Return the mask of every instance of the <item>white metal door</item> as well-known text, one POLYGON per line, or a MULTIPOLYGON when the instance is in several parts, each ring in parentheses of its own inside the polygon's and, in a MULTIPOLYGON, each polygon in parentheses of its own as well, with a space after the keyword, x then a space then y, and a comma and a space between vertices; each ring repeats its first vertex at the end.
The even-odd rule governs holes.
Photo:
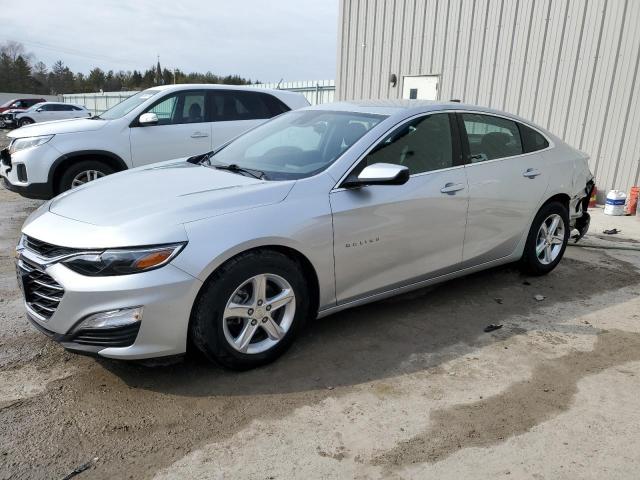
POLYGON ((433 100, 438 100, 438 86, 439 76, 435 75, 425 75, 423 76, 404 76, 403 81, 403 98, 406 99, 433 100))

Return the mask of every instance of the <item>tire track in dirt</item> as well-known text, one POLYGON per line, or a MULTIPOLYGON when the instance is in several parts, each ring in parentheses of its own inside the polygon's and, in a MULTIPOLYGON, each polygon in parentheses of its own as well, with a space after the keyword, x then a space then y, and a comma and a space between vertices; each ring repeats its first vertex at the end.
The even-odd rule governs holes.
POLYGON ((503 442, 506 438, 525 433, 535 426, 569 409, 576 394, 578 381, 588 375, 592 375, 621 364, 640 360, 640 333, 610 330, 599 332, 593 351, 575 351, 560 358, 544 360, 536 366, 530 379, 514 384, 502 393, 473 403, 457 405, 431 413, 431 426, 424 432, 375 457, 372 461, 372 465, 393 467, 422 462, 436 463, 464 448, 490 446, 503 442))

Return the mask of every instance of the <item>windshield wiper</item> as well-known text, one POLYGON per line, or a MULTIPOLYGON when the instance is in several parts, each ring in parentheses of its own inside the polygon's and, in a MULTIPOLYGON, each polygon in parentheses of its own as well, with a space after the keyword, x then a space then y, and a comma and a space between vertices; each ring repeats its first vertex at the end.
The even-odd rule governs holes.
POLYGON ((230 171, 236 173, 245 174, 257 179, 266 179, 265 173, 259 170, 245 168, 241 167, 236 164, 231 164, 227 165, 213 165, 214 168, 224 170, 230 171))

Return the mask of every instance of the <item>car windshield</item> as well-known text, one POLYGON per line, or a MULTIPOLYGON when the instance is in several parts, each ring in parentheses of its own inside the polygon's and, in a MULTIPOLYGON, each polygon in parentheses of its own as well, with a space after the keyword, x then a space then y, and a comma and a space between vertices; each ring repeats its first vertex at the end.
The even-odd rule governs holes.
POLYGON ((42 106, 46 102, 42 102, 35 104, 27 110, 27 111, 31 112, 36 110, 42 106))
POLYGON ((147 100, 158 94, 161 90, 148 89, 133 95, 124 100, 95 118, 107 120, 111 120, 120 118, 127 114, 147 100))
POLYGON ((342 112, 318 110, 306 110, 286 113, 246 133, 209 157, 209 163, 212 167, 227 165, 264 172, 266 178, 270 180, 283 180, 309 177, 325 169, 347 150, 369 130, 386 118, 386 116, 353 112, 342 112))

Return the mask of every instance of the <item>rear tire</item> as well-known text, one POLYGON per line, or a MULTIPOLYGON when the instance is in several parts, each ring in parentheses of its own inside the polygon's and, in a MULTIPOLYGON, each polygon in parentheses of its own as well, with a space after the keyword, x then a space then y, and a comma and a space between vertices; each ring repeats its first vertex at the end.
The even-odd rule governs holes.
POLYGON ((570 235, 569 213, 567 207, 562 203, 555 201, 543 206, 534 218, 528 235, 520 265, 522 270, 526 273, 537 276, 549 273, 558 265, 564 254, 570 235))
POLYGON ((62 193, 73 188, 75 188, 91 181, 105 176, 115 172, 109 165, 97 160, 84 160, 73 164, 67 168, 61 177, 58 186, 58 193, 62 193))
POLYGON ((283 254, 267 250, 243 253, 221 266, 206 282, 194 305, 189 334, 191 343, 209 360, 233 370, 246 370, 267 364, 275 360, 287 350, 303 326, 309 313, 309 296, 301 265, 283 254))

